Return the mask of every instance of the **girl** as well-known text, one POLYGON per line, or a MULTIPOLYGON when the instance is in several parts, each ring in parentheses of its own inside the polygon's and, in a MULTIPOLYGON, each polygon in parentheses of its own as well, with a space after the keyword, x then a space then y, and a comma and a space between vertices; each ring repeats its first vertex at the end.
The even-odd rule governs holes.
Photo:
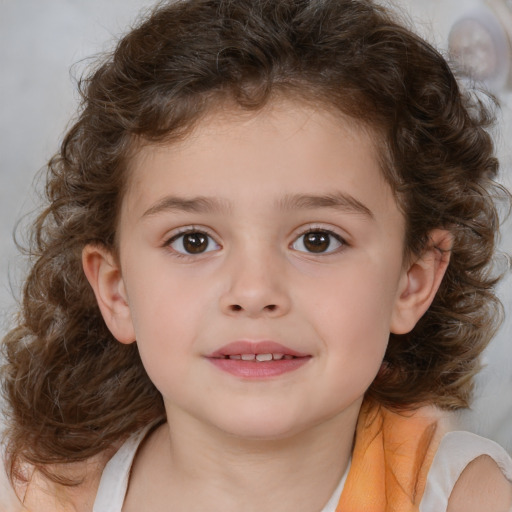
POLYGON ((4 505, 7 510, 123 512, 138 511, 407 511, 508 510, 512 502, 512 461, 498 445, 468 433, 450 432, 441 411, 468 407, 479 355, 496 329, 498 302, 492 289, 497 279, 489 272, 499 223, 492 197, 506 194, 493 180, 498 168, 485 127, 491 121, 477 99, 460 90, 445 60, 433 49, 369 0, 188 0, 164 4, 120 41, 116 50, 82 84, 83 102, 80 114, 48 168, 47 206, 34 224, 31 272, 26 281, 19 325, 5 337, 4 394, 10 409, 4 457, 8 474, 21 503, 4 505))

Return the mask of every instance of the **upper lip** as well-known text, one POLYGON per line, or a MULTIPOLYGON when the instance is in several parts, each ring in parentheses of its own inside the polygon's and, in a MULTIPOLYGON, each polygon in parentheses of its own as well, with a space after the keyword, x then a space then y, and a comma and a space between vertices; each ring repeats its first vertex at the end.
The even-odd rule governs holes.
POLYGON ((290 355, 296 357, 308 357, 310 354, 299 352, 276 342, 267 340, 263 341, 254 341, 240 340, 228 344, 216 350, 208 355, 209 358, 222 358, 228 356, 247 354, 277 354, 290 355))

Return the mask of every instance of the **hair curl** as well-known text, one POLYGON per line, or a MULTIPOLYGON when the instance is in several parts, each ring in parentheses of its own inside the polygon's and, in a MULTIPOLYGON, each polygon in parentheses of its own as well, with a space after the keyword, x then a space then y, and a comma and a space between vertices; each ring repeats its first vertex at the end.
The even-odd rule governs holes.
POLYGON ((498 214, 492 197, 501 192, 494 180, 498 166, 487 129, 491 119, 476 97, 461 91, 446 61, 437 51, 396 21, 387 11, 368 0, 191 0, 163 4, 119 41, 117 48, 79 85, 83 100, 78 119, 64 138, 59 153, 49 162, 46 187, 47 205, 33 225, 31 250, 32 266, 25 283, 19 324, 2 341, 7 363, 3 371, 3 391, 10 408, 8 466, 14 479, 23 461, 48 473, 48 465, 86 460, 164 413, 162 399, 143 369, 135 344, 128 346, 118 343, 107 329, 81 267, 81 252, 86 244, 95 243, 116 251, 116 227, 125 185, 127 163, 140 141, 165 144, 184 136, 207 113, 225 101, 247 110, 258 110, 278 94, 292 95, 353 118, 380 133, 383 171, 406 218, 406 251, 420 254, 433 228, 449 228, 454 238, 450 265, 434 303, 410 334, 391 335, 386 357, 387 365, 367 393, 388 407, 405 408, 428 402, 447 408, 467 407, 479 355, 494 332, 499 303, 493 291, 496 280, 489 271, 498 231, 498 214))

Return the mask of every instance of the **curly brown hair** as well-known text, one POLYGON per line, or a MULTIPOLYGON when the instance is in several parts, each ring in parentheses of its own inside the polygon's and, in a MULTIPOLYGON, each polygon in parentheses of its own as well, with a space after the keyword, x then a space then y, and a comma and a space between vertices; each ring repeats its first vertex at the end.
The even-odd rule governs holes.
POLYGON ((387 407, 406 408, 429 402, 448 409, 468 406, 473 378, 478 369, 478 357, 494 333, 500 308, 493 290, 496 280, 490 270, 498 228, 498 215, 493 198, 507 193, 494 182, 498 165, 487 129, 491 119, 478 97, 461 90, 445 58, 381 7, 368 0, 187 0, 162 4, 118 42, 117 48, 79 83, 83 100, 78 119, 64 138, 59 153, 49 162, 46 186, 47 205, 33 225, 30 253, 32 265, 25 283, 19 323, 2 341, 6 362, 3 372, 3 389, 9 408, 7 465, 14 480, 24 462, 58 479, 48 468, 55 464, 84 460, 94 456, 147 423, 164 416, 162 398, 144 371, 136 346, 118 343, 107 329, 81 266, 81 250, 90 242, 116 251, 116 230, 128 162, 141 143, 169 143, 186 135, 206 113, 228 101, 244 110, 258 110, 279 94, 291 95, 354 118, 379 134, 383 171, 406 218, 406 252, 420 254, 434 228, 450 229, 454 239, 450 265, 432 306, 409 335, 391 335, 386 357, 386 371, 381 372, 367 393, 387 407))

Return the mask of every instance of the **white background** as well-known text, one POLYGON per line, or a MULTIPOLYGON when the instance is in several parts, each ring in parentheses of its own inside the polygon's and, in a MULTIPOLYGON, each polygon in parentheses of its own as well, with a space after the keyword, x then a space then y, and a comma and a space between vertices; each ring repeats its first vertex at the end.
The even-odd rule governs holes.
MULTIPOLYGON (((18 295, 22 265, 11 237, 16 223, 38 203, 33 184, 35 175, 55 151, 74 110, 77 99, 73 75, 78 76, 87 65, 86 58, 110 48, 114 39, 124 32, 140 11, 157 3, 150 0, 0 0, 0 335, 5 333, 15 311, 14 297, 18 295)), ((500 287, 500 294, 508 313, 506 322, 484 357, 486 367, 479 377, 476 399, 472 410, 459 416, 461 426, 495 439, 512 452, 512 280, 509 276, 500 287)), ((453 22, 465 12, 479 5, 483 0, 398 0, 410 13, 419 31, 442 48, 446 46, 447 34, 453 22)), ((510 88, 500 92, 503 104, 501 131, 497 138, 502 159, 502 182, 509 186, 512 182, 512 153, 508 140, 512 140, 512 104, 510 88)), ((512 229, 510 224, 503 229, 503 249, 512 252, 512 229)))

